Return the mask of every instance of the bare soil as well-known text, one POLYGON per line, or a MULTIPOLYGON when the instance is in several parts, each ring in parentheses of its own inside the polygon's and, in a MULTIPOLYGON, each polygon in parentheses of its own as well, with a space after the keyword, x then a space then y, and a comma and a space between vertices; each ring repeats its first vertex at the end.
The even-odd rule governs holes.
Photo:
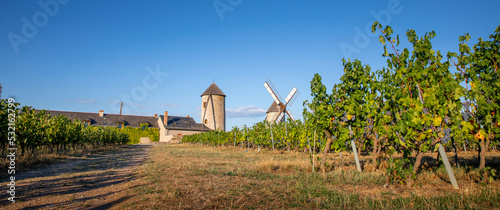
MULTIPOLYGON (((136 168, 145 158, 153 146, 151 145, 128 145, 92 153, 87 154, 82 157, 70 157, 62 161, 55 162, 50 165, 24 171, 17 171, 15 175, 16 183, 16 203, 7 200, 8 196, 6 192, 8 182, 1 183, 0 189, 2 200, 0 200, 0 208, 5 209, 105 209, 110 207, 131 197, 125 192, 129 189, 136 187, 135 182, 134 172, 136 168)), ((3 175, 1 180, 6 181, 9 179, 3 175)))

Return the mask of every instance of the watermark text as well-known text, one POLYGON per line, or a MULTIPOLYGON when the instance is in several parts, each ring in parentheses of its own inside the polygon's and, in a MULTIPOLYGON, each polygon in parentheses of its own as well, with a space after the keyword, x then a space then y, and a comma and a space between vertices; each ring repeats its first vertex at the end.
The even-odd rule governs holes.
POLYGON ((8 126, 7 130, 8 138, 8 148, 7 146, 8 152, 7 159, 9 160, 8 173, 10 176, 9 181, 11 181, 7 184, 8 188, 7 195, 8 193, 8 201, 15 202, 15 175, 16 164, 15 159, 16 161, 16 155, 15 153, 17 149, 15 142, 16 138, 15 132, 16 110, 15 100, 12 98, 8 98, 8 106, 7 110, 8 116, 8 126))
POLYGON ((377 34, 371 32, 371 27, 375 21, 377 21, 381 24, 387 26, 391 22, 393 14, 394 16, 402 12, 404 8, 399 0, 390 0, 387 4, 387 8, 380 10, 377 12, 373 10, 370 11, 371 16, 376 20, 370 21, 365 24, 363 29, 357 26, 353 27, 355 34, 353 38, 353 44, 345 42, 340 43, 340 48, 345 58, 351 58, 352 55, 361 53, 361 50, 369 45, 371 41, 377 34))
MULTIPOLYGON (((166 78, 170 73, 160 71, 160 66, 157 64, 155 69, 149 66, 146 67, 147 74, 142 78, 142 83, 136 86, 131 89, 129 94, 121 94, 121 101, 124 102, 123 113, 131 113, 127 105, 136 104, 146 99, 148 92, 153 90, 157 88, 159 84, 163 82, 165 77, 166 78)), ((111 112, 118 113, 120 109, 120 102, 116 102, 111 104, 111 112)))
POLYGON ((218 15, 220 20, 223 21, 224 21, 224 13, 228 12, 232 12, 235 8, 235 7, 239 5, 244 1, 242 0, 214 0, 212 4, 213 4, 215 10, 218 15))
POLYGON ((30 19, 24 16, 21 19, 22 23, 20 35, 14 32, 10 32, 6 35, 16 55, 19 51, 19 46, 22 44, 26 44, 38 34, 39 29, 45 27, 49 21, 49 17, 52 18, 58 14, 60 6, 67 4, 70 0, 39 0, 38 3, 39 7, 42 9, 34 13, 30 19))

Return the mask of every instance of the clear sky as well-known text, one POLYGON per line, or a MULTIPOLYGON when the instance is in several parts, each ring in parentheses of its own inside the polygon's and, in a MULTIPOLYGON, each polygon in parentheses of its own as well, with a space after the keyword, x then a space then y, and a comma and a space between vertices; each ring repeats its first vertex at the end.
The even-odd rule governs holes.
POLYGON ((119 113, 119 101, 125 101, 124 114, 145 115, 163 114, 167 110, 170 115, 191 116, 200 123, 201 94, 214 80, 226 95, 227 130, 234 126, 251 125, 265 118, 265 112, 273 101, 262 84, 269 78, 284 98, 294 86, 301 92, 290 110, 295 117, 301 119, 303 101, 310 99, 310 82, 315 73, 319 73, 329 89, 338 82, 343 72, 341 58, 358 59, 376 69, 381 68, 386 61, 381 56, 383 49, 377 37, 367 33, 364 27, 376 20, 393 27, 395 33, 400 35, 403 46, 408 46, 404 35, 407 29, 415 29, 420 36, 434 29, 438 35, 433 41, 434 49, 443 51, 458 51, 458 36, 468 33, 472 36, 471 45, 480 37, 487 38, 500 23, 500 0, 460 1, 389 0, 365 1, 244 0, 120 1, 90 1, 48 0, 32 1, 0 0, 0 82, 2 86, 2 98, 14 97, 23 105, 29 105, 39 109, 91 112, 119 113))

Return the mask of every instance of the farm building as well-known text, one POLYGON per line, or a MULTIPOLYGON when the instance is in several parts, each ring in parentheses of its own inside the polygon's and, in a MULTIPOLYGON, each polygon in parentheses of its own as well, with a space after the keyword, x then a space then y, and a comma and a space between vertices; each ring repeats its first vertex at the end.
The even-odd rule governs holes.
POLYGON ((53 117, 60 115, 65 116, 73 121, 77 119, 84 123, 85 127, 90 126, 112 126, 120 128, 127 126, 130 127, 155 128, 159 128, 157 119, 153 116, 145 116, 125 115, 111 114, 107 114, 102 110, 96 113, 81 112, 59 111, 50 110, 46 110, 47 114, 48 113, 53 117))
POLYGON ((197 123, 190 115, 184 117, 178 116, 169 116, 166 110, 163 115, 145 116, 110 114, 104 113, 103 109, 96 113, 47 110, 45 111, 52 116, 64 115, 73 121, 77 119, 83 122, 85 126, 112 126, 120 128, 126 127, 143 128, 155 128, 159 129, 159 141, 167 143, 177 143, 181 141, 183 136, 213 130, 225 130, 225 95, 214 82, 202 93, 201 123, 197 123))
POLYGON ((188 116, 184 117, 174 116, 168 116, 167 110, 164 115, 160 115, 158 119, 158 124, 162 126, 159 127, 160 137, 159 142, 165 142, 176 143, 181 141, 183 135, 189 135, 212 130, 212 129, 203 124, 197 123, 195 121, 192 117, 188 116))
POLYGON ((167 111, 165 111, 164 115, 160 115, 158 119, 158 123, 160 125, 160 142, 179 142, 182 138, 182 136, 213 130, 225 130, 226 123, 225 110, 225 98, 226 96, 218 86, 213 82, 202 94, 201 119, 201 123, 196 123, 194 119, 189 116, 183 117, 173 116, 169 116, 167 111))

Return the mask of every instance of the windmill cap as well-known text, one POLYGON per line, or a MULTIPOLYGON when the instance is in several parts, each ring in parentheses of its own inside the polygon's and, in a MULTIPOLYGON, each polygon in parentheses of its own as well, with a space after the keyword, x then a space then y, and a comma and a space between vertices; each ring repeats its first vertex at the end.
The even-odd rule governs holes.
POLYGON ((212 83, 204 92, 201 96, 208 95, 218 95, 226 97, 224 96, 226 96, 215 83, 212 83))
POLYGON ((280 112, 280 106, 274 101, 269 108, 266 113, 275 112, 280 112))

